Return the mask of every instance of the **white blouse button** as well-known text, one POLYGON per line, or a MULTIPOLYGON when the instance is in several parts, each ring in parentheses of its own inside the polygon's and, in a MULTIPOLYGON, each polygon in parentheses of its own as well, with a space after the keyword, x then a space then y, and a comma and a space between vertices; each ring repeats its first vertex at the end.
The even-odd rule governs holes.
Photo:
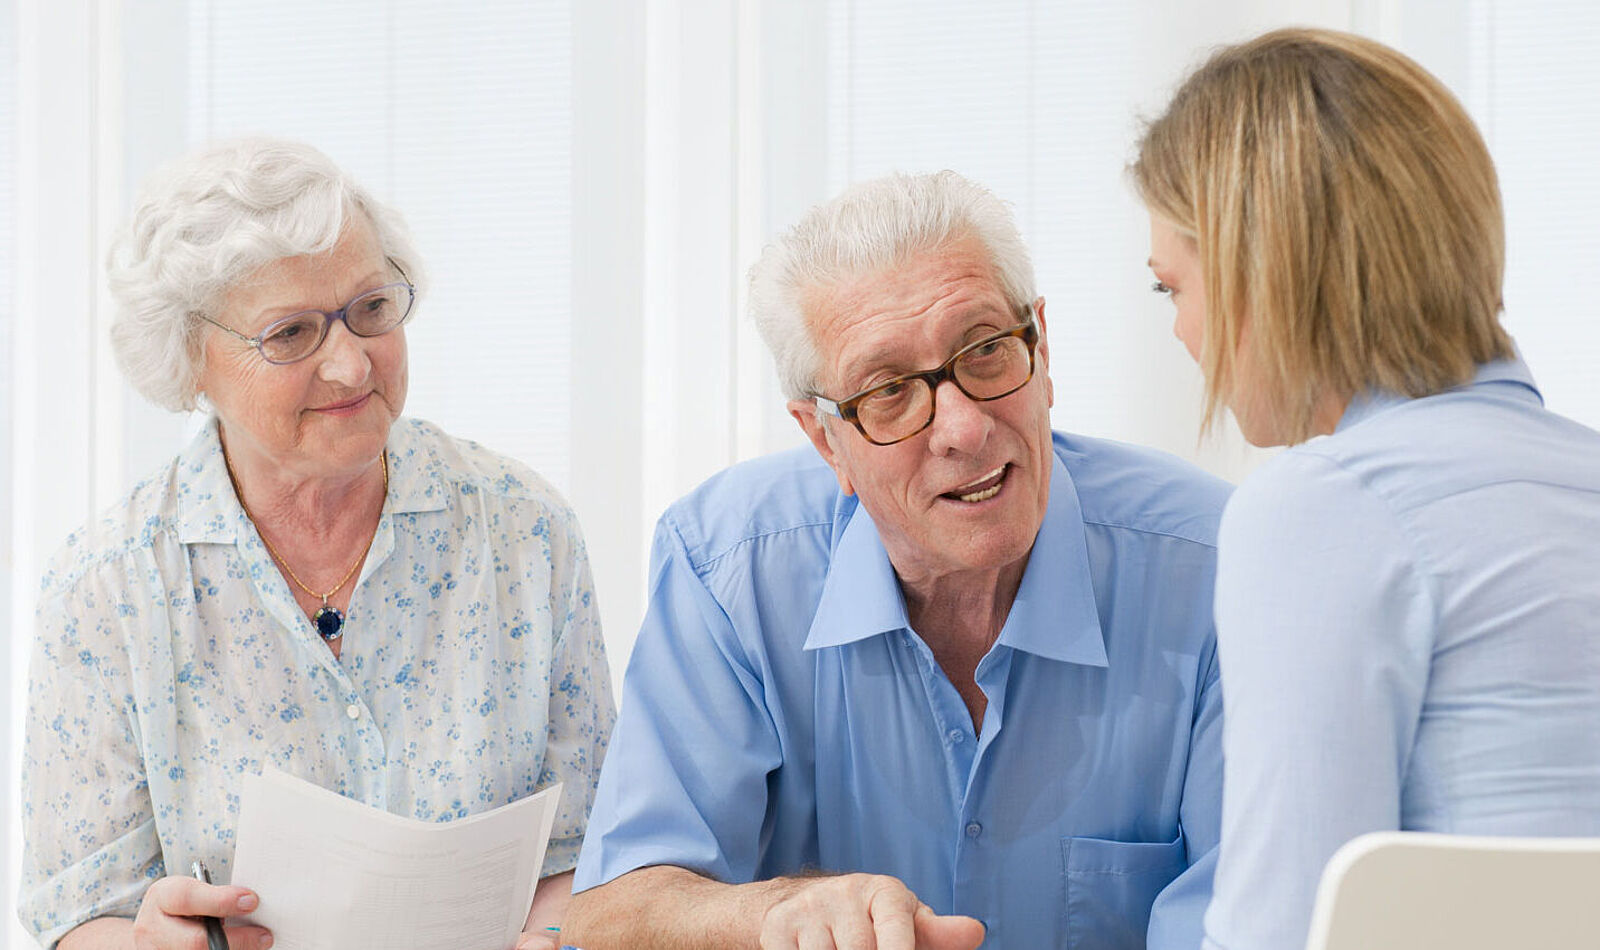
POLYGON ((359 719, 361 715, 361 708, 356 704, 353 703, 347 706, 346 711, 349 718, 353 720, 359 719))

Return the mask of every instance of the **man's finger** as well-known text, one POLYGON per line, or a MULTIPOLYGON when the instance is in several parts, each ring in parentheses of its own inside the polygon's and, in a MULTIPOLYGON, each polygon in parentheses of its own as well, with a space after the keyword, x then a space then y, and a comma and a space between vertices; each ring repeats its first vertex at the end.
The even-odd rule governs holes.
POLYGON ((876 950, 916 950, 916 936, 913 915, 922 904, 907 890, 902 888, 897 892, 887 891, 881 892, 871 901, 870 909, 877 946, 876 950))
POLYGON ((825 925, 819 922, 806 925, 797 935, 796 944, 798 950, 835 950, 836 945, 832 931, 825 925))
POLYGON ((874 919, 874 927, 878 950, 916 950, 916 935, 912 917, 904 913, 897 913, 874 919))
POLYGON ((985 927, 974 918, 963 916, 940 916, 924 904, 919 907, 915 916, 916 950, 977 950, 984 938, 985 927))
POLYGON ((878 950, 879 944, 876 937, 874 924, 869 914, 851 913, 836 917, 832 922, 832 931, 831 946, 837 950, 878 950))

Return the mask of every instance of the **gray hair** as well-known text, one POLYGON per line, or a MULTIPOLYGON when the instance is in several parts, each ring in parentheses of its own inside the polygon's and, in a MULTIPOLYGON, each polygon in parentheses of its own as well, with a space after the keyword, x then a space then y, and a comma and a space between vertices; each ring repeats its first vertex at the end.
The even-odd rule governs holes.
POLYGON ((814 208, 766 249, 749 274, 748 309, 775 360, 781 387, 788 398, 803 398, 814 393, 821 372, 820 357, 808 317, 806 304, 820 292, 861 276, 890 269, 918 255, 970 237, 979 241, 987 251, 1002 293, 1019 313, 1036 299, 1033 265, 1008 205, 983 186, 947 170, 918 176, 899 173, 855 184, 833 199, 814 208))
POLYGON ((203 370, 202 315, 217 319, 217 309, 234 284, 275 260, 331 251, 352 214, 361 214, 371 223, 379 246, 421 290, 424 275, 404 225, 397 214, 378 202, 321 152, 305 144, 282 139, 252 138, 223 143, 187 155, 153 175, 141 192, 129 223, 114 239, 108 258, 108 284, 117 307, 110 333, 117 363, 136 390, 154 403, 172 410, 195 409, 199 380, 203 370))

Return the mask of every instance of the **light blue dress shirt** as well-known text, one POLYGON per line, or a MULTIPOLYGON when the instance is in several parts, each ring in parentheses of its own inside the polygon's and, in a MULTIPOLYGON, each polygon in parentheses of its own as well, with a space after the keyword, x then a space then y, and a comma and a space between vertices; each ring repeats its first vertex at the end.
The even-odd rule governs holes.
POLYGON ((1236 491, 1223 519, 1216 610, 1227 703, 1224 833, 1214 901, 1206 917, 1208 947, 1228 950, 1302 948, 1322 867, 1342 842, 1367 831, 1396 829, 1488 835, 1600 835, 1600 434, 1547 411, 1520 360, 1484 365, 1470 385, 1416 401, 1381 394, 1350 404, 1335 433, 1288 450, 1260 468, 1236 491))
POLYGON ((1221 708, 1211 615, 1214 532, 1228 486, 1166 455, 1058 433, 1047 512, 1010 614, 975 676, 989 703, 977 736, 964 702, 909 623, 898 581, 870 518, 810 448, 742 464, 717 476, 664 513, 654 543, 650 604, 625 680, 623 710, 602 776, 575 883, 584 890, 646 865, 674 864, 731 884, 815 869, 893 874, 938 912, 972 915, 988 926, 987 948, 1144 948, 1197 947, 1219 829, 1221 708))
POLYGON ((214 423, 208 425, 183 452, 99 522, 71 536, 44 579, 30 678, 23 770, 24 847, 19 917, 46 946, 93 916, 133 916, 152 880, 204 859, 220 883, 230 881, 241 779, 268 764, 390 813, 441 822, 485 811, 562 781, 562 801, 541 874, 572 869, 614 714, 587 553, 573 512, 550 485, 525 466, 419 421, 401 419, 390 429, 388 492, 372 544, 351 597, 338 659, 314 631, 231 488, 214 423))

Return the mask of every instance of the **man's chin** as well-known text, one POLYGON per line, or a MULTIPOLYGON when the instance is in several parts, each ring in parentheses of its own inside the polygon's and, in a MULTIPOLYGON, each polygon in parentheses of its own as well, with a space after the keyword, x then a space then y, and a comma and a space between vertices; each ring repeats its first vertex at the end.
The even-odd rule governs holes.
POLYGON ((1037 529, 1031 532, 1002 530, 968 532, 962 535, 931 539, 943 554, 945 561, 958 571, 1002 570, 1027 558, 1037 536, 1037 529))

